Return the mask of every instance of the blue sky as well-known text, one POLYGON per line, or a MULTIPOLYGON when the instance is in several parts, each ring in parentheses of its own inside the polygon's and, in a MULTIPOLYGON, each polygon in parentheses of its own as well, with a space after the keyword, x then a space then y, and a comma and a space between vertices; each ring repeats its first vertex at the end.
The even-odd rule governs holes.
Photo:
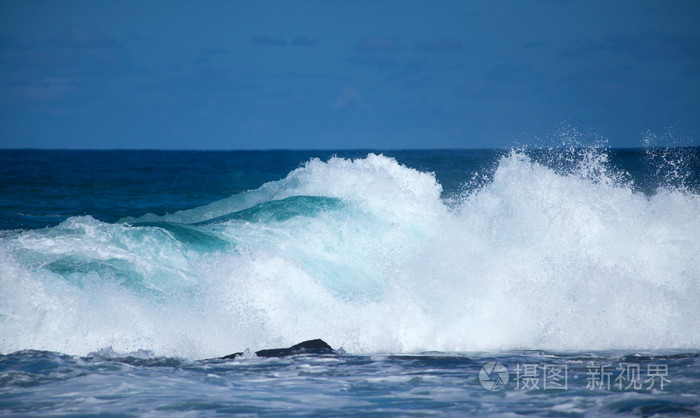
POLYGON ((540 141, 575 129, 588 137, 606 138, 610 146, 639 146, 647 131, 669 142, 698 145, 700 114, 700 1, 585 1, 581 0, 403 1, 55 1, 0 1, 0 147, 210 149, 489 148, 540 141))

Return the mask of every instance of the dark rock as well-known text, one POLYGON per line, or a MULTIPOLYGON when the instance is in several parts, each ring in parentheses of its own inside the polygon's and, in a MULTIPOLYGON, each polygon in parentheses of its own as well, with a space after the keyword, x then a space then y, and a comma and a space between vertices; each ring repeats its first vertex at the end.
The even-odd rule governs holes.
MULTIPOLYGON (((258 357, 282 357, 301 354, 337 354, 327 343, 320 339, 311 340, 305 341, 287 348, 281 348, 260 350, 255 353, 258 357)), ((243 355, 243 353, 239 352, 219 358, 222 359, 232 359, 243 355)))

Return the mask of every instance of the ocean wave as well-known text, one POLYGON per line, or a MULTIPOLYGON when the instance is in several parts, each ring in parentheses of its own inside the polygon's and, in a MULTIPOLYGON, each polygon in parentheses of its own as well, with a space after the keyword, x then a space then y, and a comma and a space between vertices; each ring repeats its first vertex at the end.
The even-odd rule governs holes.
POLYGON ((311 160, 282 179, 207 205, 163 216, 147 215, 110 224, 86 216, 70 218, 56 227, 8 233, 0 237, 0 353, 35 348, 81 355, 107 348, 124 353, 149 350, 156 355, 195 358, 215 357, 248 348, 286 346, 305 339, 320 338, 349 352, 396 352, 534 349, 700 348, 700 207, 700 196, 675 178, 651 194, 639 193, 624 172, 610 167, 603 151, 591 149, 543 154, 515 151, 502 155, 496 167, 457 197, 441 198, 442 188, 433 174, 409 168, 386 156, 370 154, 358 159, 311 160))

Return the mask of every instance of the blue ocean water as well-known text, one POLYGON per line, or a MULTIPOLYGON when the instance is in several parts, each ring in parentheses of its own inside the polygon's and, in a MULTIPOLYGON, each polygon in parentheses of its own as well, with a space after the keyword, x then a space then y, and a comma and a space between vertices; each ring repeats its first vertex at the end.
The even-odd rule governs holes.
POLYGON ((0 150, 0 412, 14 414, 216 415, 234 413, 257 415, 402 415, 445 414, 593 416, 606 415, 700 415, 700 148, 611 150, 603 148, 570 147, 553 149, 348 152, 278 151, 243 152, 83 151, 0 150), (237 351, 287 346, 320 337, 345 354, 262 359, 250 354, 234 360, 210 360, 237 351))

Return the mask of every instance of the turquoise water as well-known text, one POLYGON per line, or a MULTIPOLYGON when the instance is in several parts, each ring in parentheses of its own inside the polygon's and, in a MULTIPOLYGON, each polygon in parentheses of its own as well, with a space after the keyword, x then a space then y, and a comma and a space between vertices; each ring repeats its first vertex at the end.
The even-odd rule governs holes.
POLYGON ((180 414, 211 415, 235 412, 254 414, 481 414, 594 415, 675 413, 681 416, 699 412, 700 288, 700 151, 696 148, 620 150, 570 148, 543 150, 316 152, 0 151, 0 407, 4 412, 35 414, 180 414), (267 359, 206 360, 239 351, 288 346, 312 338, 322 338, 345 355, 267 359), (502 390, 490 391, 480 383, 480 370, 489 363, 501 363, 509 376, 502 390), (542 388, 548 370, 566 371, 566 388, 542 388), (610 373, 611 387, 588 387, 596 371, 610 373))

